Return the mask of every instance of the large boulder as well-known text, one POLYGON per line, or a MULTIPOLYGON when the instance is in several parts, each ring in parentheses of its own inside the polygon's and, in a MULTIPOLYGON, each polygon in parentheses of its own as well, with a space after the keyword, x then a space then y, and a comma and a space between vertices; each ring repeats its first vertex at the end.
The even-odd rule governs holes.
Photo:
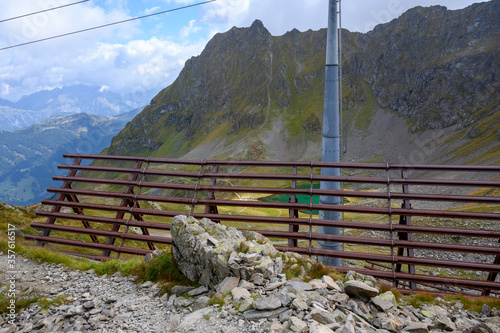
POLYGON ((236 277, 247 280, 257 273, 262 274, 266 279, 270 279, 282 272, 283 262, 282 255, 277 251, 269 240, 258 233, 245 231, 241 232, 233 227, 228 227, 205 218, 201 220, 190 217, 181 215, 174 217, 171 231, 173 243, 173 255, 178 267, 187 278, 204 286, 213 288, 227 277, 236 277))

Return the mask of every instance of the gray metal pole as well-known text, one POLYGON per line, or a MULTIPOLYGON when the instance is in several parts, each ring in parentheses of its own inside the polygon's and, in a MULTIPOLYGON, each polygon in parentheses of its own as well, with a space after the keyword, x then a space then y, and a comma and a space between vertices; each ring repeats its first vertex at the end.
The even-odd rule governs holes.
MULTIPOLYGON (((327 43, 326 57, 325 80, 324 112, 323 117, 322 148, 322 162, 340 162, 340 140, 339 117, 339 66, 338 43, 337 1, 338 0, 329 0, 327 43)), ((319 218, 327 220, 340 220, 340 212, 324 211, 319 211, 319 218)), ((321 249, 341 250, 341 243, 323 241, 319 241, 317 246, 321 249)), ((325 204, 340 205, 340 197, 324 196, 320 196, 319 200, 321 204, 325 204)), ((340 182, 335 182, 321 181, 319 188, 329 190, 340 190, 340 182)), ((319 261, 328 266, 340 266, 340 258, 318 257, 319 261)), ((333 235, 340 235, 340 228, 326 227, 319 227, 318 233, 333 235)), ((327 176, 340 176, 340 168, 322 168, 321 174, 327 176)))

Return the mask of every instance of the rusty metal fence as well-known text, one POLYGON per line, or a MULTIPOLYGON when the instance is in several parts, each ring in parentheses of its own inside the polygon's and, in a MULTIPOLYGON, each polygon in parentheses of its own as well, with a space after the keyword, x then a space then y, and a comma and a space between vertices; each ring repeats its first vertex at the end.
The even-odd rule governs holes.
POLYGON ((171 242, 169 231, 172 217, 180 214, 209 219, 243 229, 254 230, 270 238, 278 249, 313 256, 331 256, 344 259, 341 271, 353 270, 390 281, 403 290, 419 290, 458 291, 485 295, 500 294, 500 166, 415 165, 305 162, 182 160, 176 159, 66 154, 74 163, 58 166, 69 171, 66 176, 55 176, 54 180, 63 181, 61 188, 50 187, 47 191, 54 194, 53 198, 41 202, 52 209, 37 211, 38 215, 47 217, 46 223, 32 223, 32 227, 43 230, 40 235, 25 235, 41 244, 50 243, 57 244, 69 252, 105 261, 121 254, 144 255, 171 242), (344 217, 341 221, 319 220, 317 210, 341 211, 344 217), (343 182, 342 191, 319 190, 314 186, 323 180, 343 182), (319 194, 342 197, 342 205, 324 205, 316 202, 319 194), (317 243, 321 240, 343 243, 343 251, 317 249, 317 243), (321 167, 342 167, 341 177, 320 176, 321 167), (342 234, 338 236, 317 233, 318 226, 342 227, 342 234))

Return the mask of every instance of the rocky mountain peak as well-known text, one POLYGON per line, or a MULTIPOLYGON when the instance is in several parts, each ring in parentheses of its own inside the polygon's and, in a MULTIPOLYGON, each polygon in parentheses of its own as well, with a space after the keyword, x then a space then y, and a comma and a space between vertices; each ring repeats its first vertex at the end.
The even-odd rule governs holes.
MULTIPOLYGON (((314 158, 320 149, 309 149, 319 145, 324 89, 324 71, 326 30, 300 32, 295 29, 281 36, 272 36, 258 19, 248 28, 233 28, 214 37, 199 56, 190 59, 176 81, 155 97, 152 104, 148 107, 114 139, 108 153, 172 156, 182 156, 200 146, 195 156, 209 157, 213 153, 234 154, 233 158, 252 159, 260 158, 293 159, 314 158)), ((417 7, 388 23, 380 25, 366 34, 343 31, 342 77, 343 83, 343 103, 345 132, 363 130, 364 136, 378 111, 384 110, 404 119, 404 130, 411 133, 448 128, 456 126, 460 129, 476 126, 479 133, 489 133, 495 122, 479 123, 498 113, 498 79, 500 66, 497 54, 500 40, 500 24, 498 18, 500 0, 471 5, 464 9, 451 11, 441 6, 417 7)))

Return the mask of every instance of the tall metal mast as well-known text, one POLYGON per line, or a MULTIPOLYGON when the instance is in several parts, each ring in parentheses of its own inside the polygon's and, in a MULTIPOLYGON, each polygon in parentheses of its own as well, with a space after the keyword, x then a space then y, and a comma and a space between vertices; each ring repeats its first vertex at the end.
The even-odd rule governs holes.
MULTIPOLYGON (((322 147, 322 162, 340 162, 340 137, 339 114, 339 65, 338 42, 338 31, 337 0, 329 0, 328 23, 326 54, 325 81, 324 111, 323 118, 322 147)), ((319 211, 319 219, 332 220, 340 220, 340 212, 326 211, 319 211)), ((321 249, 341 250, 341 243, 334 242, 319 241, 317 246, 321 249)), ((321 190, 340 190, 340 182, 321 181, 320 186, 321 190)), ((326 196, 320 196, 319 200, 321 204, 340 205, 340 197, 326 196)), ((340 266, 340 258, 320 257, 319 261, 326 265, 333 266, 340 266)), ((319 227, 318 233, 333 235, 340 235, 340 228, 328 227, 319 227)), ((340 176, 340 168, 322 168, 321 174, 327 176, 340 176)))

